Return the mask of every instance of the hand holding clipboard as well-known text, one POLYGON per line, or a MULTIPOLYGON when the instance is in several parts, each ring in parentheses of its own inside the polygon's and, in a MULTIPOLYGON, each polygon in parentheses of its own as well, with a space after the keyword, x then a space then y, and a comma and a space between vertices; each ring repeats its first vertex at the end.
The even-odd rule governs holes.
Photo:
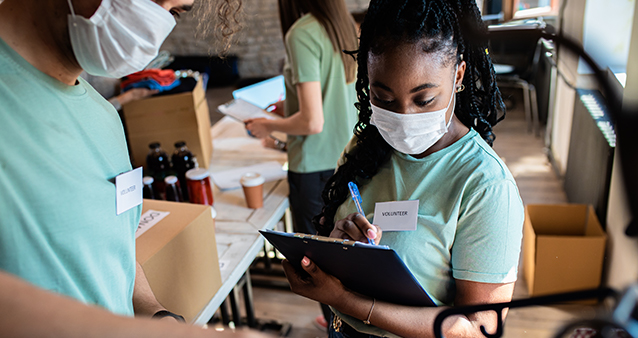
POLYGON ((394 250, 386 246, 376 245, 336 238, 331 238, 312 235, 289 233, 267 230, 260 230, 261 234, 287 258, 295 269, 302 270, 301 261, 306 256, 324 272, 337 278, 347 288, 355 292, 382 300, 398 304, 413 306, 436 306, 431 299, 394 250))
POLYGON ((369 223, 363 212, 361 198, 356 184, 350 181, 349 188, 358 212, 351 214, 336 223, 330 237, 302 234, 294 234, 267 230, 259 232, 288 259, 289 263, 285 262, 284 268, 294 292, 330 305, 315 291, 321 289, 325 293, 334 294, 339 285, 331 282, 330 275, 336 277, 345 288, 367 296, 397 304, 413 306, 435 306, 434 303, 394 250, 386 246, 377 245, 381 238, 381 229, 369 223), (304 280, 313 269, 315 274, 309 281, 304 280), (319 269, 315 269, 307 259, 311 260, 319 269), (332 286, 323 286, 324 282, 328 282, 332 286), (321 280, 315 281, 315 276, 321 280))

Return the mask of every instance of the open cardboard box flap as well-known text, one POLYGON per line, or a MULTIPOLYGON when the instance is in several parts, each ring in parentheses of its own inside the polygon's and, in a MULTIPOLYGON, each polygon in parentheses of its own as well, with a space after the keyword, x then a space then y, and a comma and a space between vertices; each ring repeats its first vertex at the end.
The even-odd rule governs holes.
POLYGON ((142 234, 136 241, 136 256, 144 271, 151 287, 159 302, 170 311, 183 315, 187 321, 192 321, 214 295, 221 286, 221 277, 215 237, 214 220, 211 213, 211 207, 202 205, 150 200, 144 199, 143 213, 149 210, 166 211, 171 213, 142 234))

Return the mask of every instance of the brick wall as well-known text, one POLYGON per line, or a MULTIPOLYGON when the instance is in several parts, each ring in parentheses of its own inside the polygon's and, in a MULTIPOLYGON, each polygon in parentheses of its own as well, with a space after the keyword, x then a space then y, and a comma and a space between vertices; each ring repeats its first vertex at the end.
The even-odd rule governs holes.
MULTIPOLYGON (((241 77, 262 77, 280 74, 280 66, 285 54, 279 21, 279 17, 277 5, 277 0, 244 0, 244 28, 231 48, 230 53, 239 56, 238 68, 241 77)), ((214 37, 202 38, 197 32, 197 20, 191 14, 181 16, 177 25, 160 50, 169 50, 173 55, 184 56, 204 56, 215 53, 217 47, 214 37)), ((352 12, 366 9, 370 0, 346 0, 348 10, 352 12)))

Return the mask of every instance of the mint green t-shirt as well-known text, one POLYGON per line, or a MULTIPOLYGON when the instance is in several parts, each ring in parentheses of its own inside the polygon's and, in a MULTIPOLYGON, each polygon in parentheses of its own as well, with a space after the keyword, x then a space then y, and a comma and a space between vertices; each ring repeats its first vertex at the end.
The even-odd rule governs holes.
POLYGON ((334 51, 333 46, 326 32, 316 18, 309 13, 294 22, 285 37, 286 59, 284 70, 286 97, 284 108, 285 115, 289 116, 299 111, 299 105, 296 87, 297 83, 319 81, 321 85, 324 122, 322 132, 317 134, 301 136, 289 135, 287 139, 289 170, 298 173, 307 173, 334 169, 343 149, 353 135, 353 129, 358 119, 357 111, 354 105, 357 100, 354 82, 347 85, 344 67, 340 54, 334 51))
MULTIPOLYGON (((416 231, 402 231, 384 232, 380 244, 386 245, 395 250, 415 277, 437 305, 453 305, 455 294, 455 279, 486 283, 507 283, 516 281, 524 217, 524 208, 515 182, 507 167, 476 131, 472 130, 450 146, 420 159, 395 151, 372 179, 359 185, 367 219, 372 220, 376 202, 419 200, 417 227, 416 231)), ((373 326, 367 326, 357 319, 339 314, 347 322, 359 331, 385 337, 397 337, 373 326)), ((335 221, 357 211, 350 198, 339 207, 335 217, 335 221)))
POLYGON ((0 180, 0 268, 42 288, 74 298, 82 302, 99 306, 118 314, 133 315, 132 298, 135 274, 135 247, 134 234, 139 221, 141 205, 116 217, 116 206, 114 177, 131 169, 123 128, 116 110, 80 77, 78 85, 70 86, 62 83, 36 69, 0 39, 0 180))

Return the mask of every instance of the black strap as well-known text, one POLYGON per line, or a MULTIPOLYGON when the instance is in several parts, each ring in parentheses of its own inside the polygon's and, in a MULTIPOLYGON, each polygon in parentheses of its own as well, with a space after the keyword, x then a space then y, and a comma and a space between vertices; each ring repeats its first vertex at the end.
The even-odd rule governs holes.
POLYGON ((169 311, 165 310, 160 310, 153 315, 152 318, 156 318, 158 319, 166 317, 172 317, 181 322, 185 322, 185 320, 183 316, 175 314, 169 311))
POLYGON ((349 325, 344 321, 342 319, 342 324, 339 331, 349 338, 368 338, 377 337, 368 334, 362 333, 358 331, 349 325))

